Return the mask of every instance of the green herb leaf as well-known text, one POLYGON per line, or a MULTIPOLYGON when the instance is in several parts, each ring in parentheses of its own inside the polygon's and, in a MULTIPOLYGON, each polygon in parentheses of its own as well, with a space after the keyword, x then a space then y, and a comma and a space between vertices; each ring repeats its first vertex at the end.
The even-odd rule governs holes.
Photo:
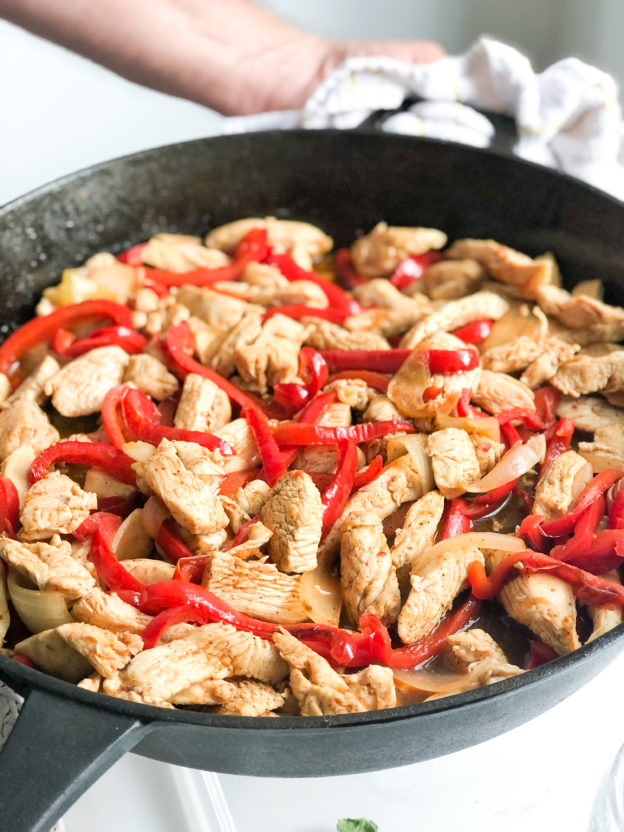
POLYGON ((378 832, 378 825, 372 821, 365 819, 340 819, 337 824, 337 832, 378 832))

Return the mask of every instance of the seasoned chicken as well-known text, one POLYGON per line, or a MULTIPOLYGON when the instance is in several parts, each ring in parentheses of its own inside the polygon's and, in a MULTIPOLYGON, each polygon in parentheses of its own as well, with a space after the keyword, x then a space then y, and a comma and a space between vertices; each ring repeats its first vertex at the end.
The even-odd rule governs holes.
POLYGON ((573 330, 582 330, 581 338, 583 343, 591 343, 599 341, 620 341, 624 336, 624 311, 621 307, 617 307, 606 304, 599 300, 585 295, 572 295, 565 290, 555 286, 542 286, 537 294, 537 299, 540 306, 546 314, 552 316, 565 326, 573 330))
MULTIPOLYGON (((352 294, 364 308, 389 309, 400 311, 408 310, 414 316, 420 315, 421 318, 430 310, 432 305, 426 295, 418 294, 407 296, 384 278, 379 278, 370 280, 355 287, 352 294)), ((346 325, 352 318, 347 318, 346 325)))
MULTIPOLYGON (((593 625, 593 630, 587 641, 590 642, 614 628, 622 623, 623 617, 622 607, 616 607, 614 608, 589 606, 588 610, 592 619, 593 625)), ((617 583, 621 583, 617 568, 602 577, 617 583)))
POLYGON ((509 662, 503 651, 493 638, 483 630, 475 628, 449 636, 444 643, 443 654, 447 661, 456 671, 465 673, 472 678, 472 686, 480 686, 490 684, 519 674, 523 672, 521 668, 509 662))
POLYGON ((273 564, 260 561, 245 561, 227 552, 215 552, 208 562, 202 581, 203 586, 231 605, 235 609, 249 616, 272 622, 285 624, 306 621, 308 617, 301 603, 300 596, 300 576, 283 574, 273 564))
POLYGON ((297 639, 286 632, 278 632, 273 637, 274 642, 284 660, 288 663, 290 670, 290 686, 299 704, 302 716, 318 716, 342 713, 354 713, 366 710, 365 706, 350 688, 345 679, 332 669, 328 662, 297 639))
POLYGON ((11 480, 15 486, 18 493, 20 507, 23 505, 25 497, 31 485, 30 480, 30 469, 33 461, 37 455, 31 445, 26 443, 21 445, 9 454, 6 457, 0 466, 0 473, 11 480))
POLYGON ((371 391, 369 397, 369 403, 362 415, 361 420, 365 422, 373 422, 391 420, 401 418, 402 415, 397 408, 388 397, 382 394, 371 391))
POLYGON ((135 558, 124 561, 124 567, 143 584, 149 584, 172 579, 175 568, 173 564, 163 561, 150 558, 135 558))
POLYGON ((448 500, 458 496, 464 492, 469 484, 478 480, 480 476, 480 468, 475 449, 469 435, 463 430, 455 428, 449 428, 433 432, 427 440, 427 452, 431 458, 434 478, 437 487, 448 500))
POLYGON ((605 425, 596 429, 593 442, 578 442, 579 453, 584 457, 590 460, 595 471, 613 468, 624 470, 624 420, 620 417, 620 421, 605 425))
POLYGON ((20 521, 22 525, 22 536, 31 540, 46 539, 57 533, 70 535, 88 517, 91 511, 97 510, 97 495, 83 490, 80 486, 67 476, 55 471, 35 483, 26 493, 20 515, 20 521))
POLYGON ((533 338, 529 336, 521 336, 502 345, 487 350, 482 357, 482 366, 486 369, 496 372, 506 373, 524 370, 521 381, 533 389, 537 388, 555 374, 560 365, 568 362, 581 347, 576 344, 571 344, 556 337, 533 338))
POLYGON ((485 318, 496 320, 504 315, 509 308, 509 303, 499 295, 489 291, 480 291, 457 300, 448 302, 435 311, 425 317, 405 334, 399 345, 403 348, 413 348, 425 339, 440 331, 450 332, 475 321, 485 318))
POLYGON ((171 703, 178 705, 221 705, 233 698, 237 690, 237 684, 221 679, 206 679, 201 682, 193 684, 186 688, 175 693, 170 699, 171 703))
POLYGON ((391 275, 402 260, 408 257, 422 254, 430 250, 443 248, 447 240, 446 234, 436 229, 389 226, 381 221, 366 235, 359 238, 351 247, 351 255, 356 271, 363 275, 375 277, 391 275))
POLYGON ((251 327, 239 338, 234 351, 234 359, 236 367, 241 377, 261 393, 267 392, 268 387, 280 383, 296 382, 298 378, 299 352, 306 335, 306 328, 296 321, 283 315, 278 314, 256 328, 251 327))
POLYGON ((387 391, 388 397, 402 415, 416 418, 431 417, 452 412, 463 390, 467 388, 474 391, 479 384, 481 373, 480 367, 459 373, 430 375, 426 366, 426 353, 427 349, 444 350, 466 349, 466 344, 451 334, 443 332, 438 332, 420 342, 392 378, 387 391), (426 396, 433 389, 437 394, 431 397, 426 396))
POLYGON ((480 476, 482 477, 492 469, 505 452, 505 445, 500 442, 496 442, 487 436, 474 432, 476 433, 469 433, 469 437, 474 449, 479 466, 480 476))
POLYGON ((250 633, 239 630, 230 625, 215 623, 197 628, 198 635, 193 636, 201 641, 207 651, 218 658, 227 668, 227 676, 245 676, 274 686, 288 675, 288 666, 273 643, 250 633))
POLYGON ((548 520, 566 515, 573 509, 583 489, 591 480, 593 475, 591 466, 584 458, 574 451, 567 451, 554 460, 537 483, 532 513, 542 516, 548 520))
POLYGON ((596 392, 609 393, 618 393, 624 389, 624 351, 610 353, 600 357, 594 357, 586 355, 578 355, 560 367, 552 379, 551 384, 564 394, 576 398, 584 394, 596 392))
POLYGON ((444 510, 444 497, 437 491, 431 491, 412 504, 406 516, 403 527, 397 532, 391 552, 392 559, 394 566, 398 570, 405 566, 411 567, 415 559, 426 551, 433 545, 438 526, 444 510))
POLYGON ((218 330, 228 330, 237 325, 246 313, 251 311, 250 305, 243 299, 238 299, 215 291, 209 287, 184 286, 180 288, 176 298, 177 302, 188 308, 192 315, 218 330))
POLYGON ((202 268, 207 269, 216 269, 229 264, 230 258, 217 248, 203 246, 199 238, 178 234, 160 233, 150 239, 142 252, 142 258, 144 263, 156 268, 177 273, 183 273, 202 268))
POLYGON ((164 364, 149 354, 130 355, 124 379, 125 383, 134 385, 145 394, 158 401, 168 398, 177 392, 179 385, 175 376, 168 371, 164 364))
POLYGON ((302 305, 323 308, 328 307, 328 300, 322 288, 309 280, 288 281, 276 270, 269 266, 262 266, 262 264, 251 264, 246 269, 247 274, 250 270, 257 275, 259 268, 269 270, 282 279, 279 285, 268 286, 255 284, 251 282, 230 283, 215 283, 215 290, 221 289, 244 299, 249 303, 257 304, 264 307, 288 305, 302 305))
POLYGON ((468 567, 473 561, 484 562, 482 552, 473 544, 463 542, 441 554, 429 555, 428 551, 416 557, 412 565, 412 571, 410 576, 411 590, 398 618, 398 633, 402 641, 407 645, 430 634, 435 627, 452 607, 453 602, 465 585, 468 567))
POLYGON ((92 350, 72 360, 47 381, 44 388, 46 395, 52 396, 52 402, 57 411, 67 417, 85 416, 100 411, 104 397, 109 390, 122 382, 129 362, 129 355, 119 346, 108 346, 92 350))
POLYGON ((231 407, 228 395, 213 382, 196 374, 189 374, 185 379, 181 397, 175 414, 174 423, 175 427, 189 430, 209 432, 222 427, 229 423, 231 419, 231 407))
POLYGON ((486 275, 484 267, 474 259, 462 259, 460 260, 444 260, 427 267, 422 276, 422 282, 429 296, 434 300, 451 300, 458 299, 479 289, 486 275))
POLYGON ((44 387, 48 380, 61 369, 60 365, 56 359, 50 355, 46 355, 45 357, 37 367, 4 402, 2 406, 7 406, 13 402, 23 398, 29 398, 40 406, 45 400, 44 387))
POLYGON ((495 414, 508 409, 517 407, 522 408, 535 409, 535 402, 532 390, 525 384, 509 375, 488 370, 482 370, 480 377, 478 387, 473 391, 472 400, 475 404, 490 413, 495 414))
POLYGON ((243 488, 239 488, 232 499, 222 498, 223 506, 230 519, 230 526, 234 533, 238 532, 241 526, 260 513, 262 507, 269 496, 271 489, 264 480, 253 480, 243 488))
POLYGON ((310 476, 306 472, 294 470, 282 475, 274 487, 271 495, 263 505, 260 515, 262 523, 274 533, 269 542, 269 554, 280 570, 288 572, 304 572, 315 568, 317 561, 317 550, 321 535, 323 511, 320 494, 310 476))
MULTIPOLYGON (((576 625, 576 606, 574 594, 569 584, 554 576, 545 573, 538 572, 530 574, 522 574, 507 581, 497 596, 508 615, 531 630, 535 635, 560 655, 570 652, 580 646, 576 625)), ((509 552, 491 551, 486 554, 488 571, 492 570, 507 556, 509 552)))
MULTIPOLYGON (((370 389, 364 380, 358 379, 339 379, 325 386, 326 391, 335 391, 339 403, 345 404, 354 409, 359 410, 363 410, 367 407, 370 389)), ((346 424, 352 424, 350 418, 346 424)), ((328 423, 321 421, 321 425, 328 423)))
POLYGON ((71 543, 55 538, 53 545, 41 542, 37 543, 26 543, 6 537, 0 537, 0 557, 27 578, 39 589, 59 592, 68 600, 76 599, 88 592, 95 586, 95 580, 87 569, 72 557, 71 543))
POLYGON ((131 605, 125 602, 114 593, 108 593, 98 588, 93 588, 77 600, 72 607, 72 616, 78 621, 94 625, 103 629, 118 633, 126 632, 140 634, 150 621, 151 617, 141 612, 131 605))
POLYGON ((43 450, 59 441, 59 433, 50 423, 46 415, 32 399, 25 397, 16 401, 0 413, 0 459, 4 460, 14 451, 24 445, 30 445, 37 454, 43 450))
POLYGON ((357 673, 345 675, 342 677, 352 692, 366 710, 375 710, 395 707, 397 703, 397 697, 393 674, 390 668, 377 665, 371 665, 357 673))
POLYGON ((201 476, 185 467, 178 451, 172 442, 164 438, 154 453, 143 465, 143 475, 148 485, 163 501, 177 522, 195 534, 209 534, 227 526, 229 521, 223 509, 218 493, 218 480, 214 477, 212 483, 206 482, 201 476))
POLYGON ((254 681, 240 681, 236 685, 233 695, 218 709, 218 713, 242 716, 270 716, 271 712, 279 708, 284 704, 285 696, 266 684, 254 681))
POLYGON ((454 242, 445 254, 449 259, 460 259, 469 258, 480 262, 494 278, 509 285, 522 288, 526 297, 534 297, 539 287, 553 282, 553 274, 554 266, 552 261, 548 259, 534 259, 509 247, 492 240, 462 239, 454 242))
POLYGON ((575 398, 562 396, 559 401, 556 412, 558 416, 572 419, 578 430, 593 432, 601 428, 620 421, 622 417, 622 411, 617 407, 612 406, 599 397, 589 397, 575 398))
POLYGON ((229 443, 235 451, 235 455, 226 457, 222 461, 223 471, 227 473, 257 467, 260 462, 260 455, 252 432, 246 419, 238 418, 215 430, 214 434, 229 443))
POLYGON ((357 330, 353 331, 348 330, 342 326, 324 320, 308 318, 306 322, 308 329, 305 339, 305 344, 318 350, 335 349, 355 350, 353 349, 382 350, 389 349, 389 344, 385 338, 373 332, 357 330))
POLYGON ((398 582, 392 558, 383 530, 382 522, 373 508, 368 507, 361 511, 349 513, 342 524, 340 565, 341 569, 341 586, 346 608, 353 623, 356 625, 362 615, 370 613, 387 623, 395 621, 400 609, 400 596, 398 582))

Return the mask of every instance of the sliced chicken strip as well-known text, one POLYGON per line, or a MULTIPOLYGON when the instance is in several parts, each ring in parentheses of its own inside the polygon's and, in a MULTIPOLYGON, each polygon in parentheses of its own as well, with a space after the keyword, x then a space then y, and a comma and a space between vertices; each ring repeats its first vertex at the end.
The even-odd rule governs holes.
POLYGON ((70 535, 88 517, 91 511, 97 510, 97 495, 83 490, 80 486, 67 476, 55 471, 48 474, 33 485, 26 493, 20 515, 20 521, 22 525, 22 536, 31 540, 46 539, 57 533, 70 535))
POLYGON ((509 303, 499 295, 488 291, 481 291, 454 301, 449 301, 426 317, 407 332, 401 341, 401 348, 413 348, 420 342, 440 331, 450 332, 475 321, 485 318, 496 320, 504 315, 509 308, 509 303))
POLYGON ((186 286, 181 287, 176 297, 178 302, 188 308, 193 315, 218 330, 228 330, 237 325, 250 309, 249 304, 243 299, 238 299, 219 293, 208 287, 196 287, 186 286))
POLYGON ((397 533, 391 552, 393 564, 397 570, 407 566, 411 567, 415 559, 426 551, 433 545, 435 537, 444 509, 444 497, 437 491, 431 491, 423 496, 412 505, 407 513, 403 527, 397 533))
MULTIPOLYGON (((623 611, 621 607, 614 608, 589 606, 588 609, 593 622, 593 629, 588 641, 589 643, 622 623, 623 617, 623 611)), ((621 583, 618 570, 613 570, 602 577, 617 583, 621 583)))
POLYGON ((218 713, 250 717, 265 716, 270 716, 271 712, 281 707, 284 703, 284 694, 279 693, 273 688, 266 684, 254 681, 240 681, 236 685, 233 695, 218 709, 218 713))
POLYGON ((483 630, 474 628, 448 637, 445 642, 442 653, 446 660, 456 671, 465 673, 472 678, 472 686, 476 687, 493 683, 519 674, 523 672, 521 668, 509 662, 504 652, 492 637, 483 630))
POLYGON ((623 417, 622 410, 609 404, 600 397, 585 396, 581 398, 575 398, 562 396, 557 406, 557 416, 566 417, 573 420, 578 430, 593 432, 601 428, 620 421, 623 417))
POLYGON ((432 304, 424 294, 419 294, 407 296, 384 278, 376 278, 354 287, 353 294, 356 299, 364 308, 393 309, 398 311, 409 310, 414 316, 418 314, 422 317, 431 310, 432 304))
POLYGON ((586 355, 578 355, 559 368, 552 380, 552 385, 566 395, 576 398, 582 395, 595 392, 610 393, 618 393, 624 389, 624 351, 610 353, 600 357, 593 357, 586 355))
POLYGON ((106 393, 113 387, 122 383, 129 361, 129 355, 119 346, 109 346, 92 350, 71 361, 47 381, 44 388, 46 395, 52 396, 52 403, 58 412, 67 417, 85 416, 100 411, 106 393))
POLYGON ((77 621, 90 624, 117 633, 126 632, 139 634, 151 620, 151 616, 142 613, 133 606, 125 602, 114 593, 108 593, 99 588, 93 588, 77 600, 72 609, 72 615, 77 621))
POLYGON ((274 686, 288 675, 288 667, 274 644, 251 633, 238 630, 230 625, 215 623, 199 627, 193 637, 200 641, 207 651, 218 658, 227 668, 227 676, 245 676, 274 686))
POLYGON ((315 318, 305 319, 308 330, 305 340, 305 344, 319 350, 335 349, 352 350, 358 349, 375 350, 384 350, 389 349, 389 343, 384 337, 375 333, 361 330, 351 331, 337 324, 315 318))
POLYGON ((482 357, 482 366, 490 371, 507 373, 525 370, 520 380, 533 389, 550 379, 556 372, 560 365, 570 360, 581 347, 577 344, 571 344, 556 337, 544 337, 535 339, 528 336, 521 336, 514 340, 486 351, 482 357))
POLYGON ((505 446, 502 442, 497 442, 482 434, 476 433, 469 433, 470 440, 473 445, 478 463, 481 477, 488 473, 500 459, 505 451, 505 446))
POLYGON ((61 367, 57 360, 51 355, 47 355, 38 366, 19 386, 5 401, 3 406, 7 406, 13 402, 23 398, 29 398, 40 406, 44 401, 46 397, 44 391, 47 381, 59 371, 61 367))
POLYGON ((262 325, 259 330, 251 329, 240 338, 234 350, 234 359, 236 367, 242 378, 261 393, 267 393, 268 387, 280 383, 289 383, 298 381, 299 352, 307 333, 306 328, 298 322, 280 314, 276 314, 262 325))
POLYGON ((186 688, 175 693, 171 698, 171 703, 175 705, 219 705, 223 704, 232 698, 237 690, 237 684, 221 679, 207 679, 201 682, 193 684, 186 688))
POLYGON ((535 409, 535 402, 534 395, 531 389, 520 381, 508 375, 487 370, 482 370, 477 389, 473 392, 472 401, 477 405, 493 415, 504 410, 517 407, 522 408, 535 409))
POLYGON ((218 283, 214 284, 216 290, 221 289, 245 299, 249 303, 257 304, 264 307, 288 305, 302 305, 325 309, 328 305, 327 298, 321 287, 308 280, 289 281, 282 277, 278 270, 259 264, 251 264, 246 267, 243 279, 247 276, 247 282, 238 282, 218 283), (261 269, 271 270, 276 278, 281 278, 281 283, 271 286, 254 284, 249 278, 250 270, 257 278, 257 272, 261 269))
POLYGON ((351 247, 351 255, 355 268, 360 274, 374 277, 390 275, 402 261, 408 257, 422 254, 430 250, 443 248, 447 240, 447 236, 444 232, 430 228, 389 226, 384 222, 380 222, 366 235, 359 238, 351 247))
POLYGON ((10 454, 24 445, 30 445, 37 454, 46 448, 58 442, 60 437, 58 432, 51 424, 47 416, 36 403, 26 396, 16 401, 0 413, 0 459, 4 460, 10 454))
POLYGON ((274 533, 269 542, 269 554, 280 570, 288 572, 304 572, 315 568, 317 561, 317 551, 321 535, 323 509, 319 492, 310 476, 302 471, 293 470, 282 475, 274 487, 271 495, 263 505, 260 515, 261 522, 274 533))
POLYGON ((393 674, 390 668, 377 665, 371 665, 355 674, 347 674, 342 677, 351 691, 364 707, 368 711, 395 707, 398 703, 393 674))
POLYGON ((438 488, 448 500, 463 494, 469 484, 478 480, 480 476, 480 468, 475 449, 469 435, 463 430, 455 428, 447 428, 430 434, 427 443, 427 452, 431 457, 434 479, 438 488))
POLYGON ((554 267, 553 262, 547 259, 533 259, 529 256, 493 240, 464 239, 455 241, 446 252, 446 256, 452 259, 471 258, 482 264, 493 277, 502 282, 512 286, 521 287, 527 297, 533 297, 540 286, 552 283, 554 267))
POLYGON ((546 314, 554 317, 565 326, 574 329, 585 330, 585 339, 592 330, 603 337, 593 339, 595 341, 620 341, 624 335, 624 310, 620 307, 608 305, 597 299, 584 295, 572 295, 564 289, 554 286, 543 286, 537 294, 537 299, 540 306, 546 314), (608 333, 609 337, 604 337, 608 333))
POLYGON ((228 395, 209 379, 191 373, 185 379, 181 397, 175 414, 174 427, 196 431, 211 432, 228 424, 231 419, 231 405, 228 395))
POLYGON ((426 268, 422 276, 422 282, 432 300, 450 300, 459 299, 479 289, 486 276, 486 272, 483 266, 474 259, 462 259, 460 260, 444 260, 433 264, 426 268))
POLYGON ((576 504, 581 492, 591 480, 593 475, 591 466, 584 458, 574 451, 567 451, 554 460, 537 483, 532 513, 540 515, 548 520, 563 516, 569 513, 576 504))
POLYGON ((211 269, 219 268, 229 264, 230 258, 217 248, 207 247, 202 244, 199 238, 178 234, 161 233, 156 235, 149 240, 142 252, 143 262, 156 268, 177 273, 182 273, 202 268, 211 269))
POLYGON ((246 419, 238 418, 215 430, 214 434, 229 443, 235 451, 235 455, 223 458, 221 462, 224 472, 227 473, 257 467, 260 463, 260 455, 252 432, 246 419))
POLYGON ((125 383, 132 383, 145 394, 159 401, 163 400, 177 392, 179 385, 175 376, 169 372, 163 363, 154 357, 144 353, 144 354, 130 356, 124 378, 125 383))
POLYGON ((70 543, 57 538, 52 546, 46 543, 26 543, 6 537, 0 537, 0 557, 26 577, 39 589, 59 592, 68 600, 76 599, 88 592, 95 586, 95 580, 86 568, 73 558, 70 543))

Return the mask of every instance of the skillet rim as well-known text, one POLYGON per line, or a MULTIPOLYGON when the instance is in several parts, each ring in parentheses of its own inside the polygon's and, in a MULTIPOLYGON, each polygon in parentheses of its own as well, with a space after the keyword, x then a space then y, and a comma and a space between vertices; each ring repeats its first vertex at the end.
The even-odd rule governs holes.
MULTIPOLYGON (((4 655, 0 655, 0 677, 17 683, 18 692, 23 689, 25 697, 31 689, 42 689, 53 695, 76 700, 94 708, 136 718, 144 724, 185 724, 225 729, 248 728, 283 731, 300 729, 304 732, 326 728, 353 728, 363 724, 370 725, 404 721, 479 704, 498 697, 508 696, 529 685, 538 686, 546 684, 551 677, 561 674, 579 662, 612 646, 624 637, 624 622, 590 643, 534 669, 492 684, 431 701, 360 713, 325 716, 283 716, 278 719, 263 717, 246 717, 186 711, 136 703, 89 691, 38 670, 23 665, 4 655)), ((85 167, 52 180, 0 206, 0 218, 51 193, 58 188, 110 169, 120 162, 137 162, 146 157, 174 151, 183 152, 186 147, 236 141, 238 135, 252 141, 256 138, 284 138, 292 134, 311 141, 319 134, 338 137, 345 134, 345 130, 333 129, 312 130, 297 129, 293 130, 270 130, 231 135, 214 136, 167 144, 120 156, 85 167)), ((511 156, 500 150, 473 147, 454 141, 383 133, 372 128, 365 130, 348 132, 353 136, 381 138, 386 142, 409 146, 415 142, 444 150, 450 148, 484 157, 495 157, 514 167, 531 170, 537 175, 555 182, 565 181, 570 186, 624 210, 624 201, 596 187, 568 174, 553 170, 537 163, 511 156)))

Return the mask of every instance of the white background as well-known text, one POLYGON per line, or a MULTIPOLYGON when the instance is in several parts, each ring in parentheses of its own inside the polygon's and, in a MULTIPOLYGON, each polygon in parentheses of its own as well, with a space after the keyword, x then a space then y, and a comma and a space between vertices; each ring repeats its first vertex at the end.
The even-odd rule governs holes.
MULTIPOLYGON (((623 658, 578 694, 535 721, 500 738, 449 757, 387 773, 310 781, 271 781, 223 776, 221 782, 239 832, 331 832, 339 816, 369 816, 379 823, 381 832, 405 829, 476 832, 564 830, 571 832, 585 831, 595 790, 624 736, 622 718, 623 658)), ((220 117, 200 107, 137 87, 80 58, 0 22, 0 204, 61 174, 91 163, 151 146, 219 132, 220 117)), ((521 46, 541 68, 559 57, 575 53, 624 78, 624 51, 620 48, 624 7, 618 0, 440 0, 434 3, 423 0, 273 0, 265 3, 301 25, 332 36, 404 37, 415 36, 438 39, 451 51, 461 50, 484 31, 521 46)), ((167 767, 128 755, 95 785, 66 816, 67 832, 185 832, 235 832, 204 806, 198 792, 174 777, 167 767)))

